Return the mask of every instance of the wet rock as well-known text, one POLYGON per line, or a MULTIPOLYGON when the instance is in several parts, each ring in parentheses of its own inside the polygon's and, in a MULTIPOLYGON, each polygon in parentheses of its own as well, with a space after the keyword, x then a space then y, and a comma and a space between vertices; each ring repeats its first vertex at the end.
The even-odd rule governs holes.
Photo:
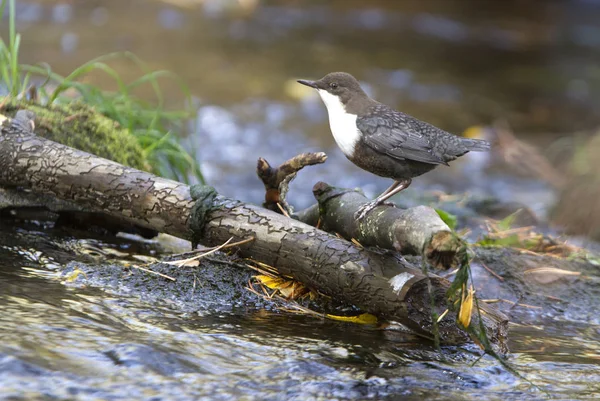
POLYGON ((513 321, 530 322, 538 321, 542 317, 556 319, 572 320, 599 323, 600 319, 594 307, 600 297, 600 267, 584 259, 566 258, 523 252, 515 249, 495 248, 479 248, 474 248, 476 256, 472 265, 477 292, 480 299, 495 299, 508 300, 498 302, 499 308, 509 315, 513 321), (495 277, 484 268, 483 264, 503 279, 503 281, 495 277), (528 306, 515 306, 514 302, 527 305, 528 306))

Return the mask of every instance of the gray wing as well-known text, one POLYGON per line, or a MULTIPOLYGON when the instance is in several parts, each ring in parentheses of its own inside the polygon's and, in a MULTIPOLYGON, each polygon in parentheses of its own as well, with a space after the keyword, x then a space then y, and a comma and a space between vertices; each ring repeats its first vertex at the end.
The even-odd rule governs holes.
POLYGON ((365 116, 357 118, 356 124, 363 134, 362 140, 366 145, 379 152, 399 160, 411 160, 431 164, 442 164, 447 165, 447 161, 439 155, 434 146, 436 137, 449 134, 429 124, 381 105, 374 108, 372 112, 365 116))

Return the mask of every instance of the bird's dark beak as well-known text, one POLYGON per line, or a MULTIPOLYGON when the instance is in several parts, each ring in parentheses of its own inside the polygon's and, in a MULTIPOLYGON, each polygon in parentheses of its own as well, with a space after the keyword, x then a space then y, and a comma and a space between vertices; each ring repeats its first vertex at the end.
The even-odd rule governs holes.
POLYGON ((297 82, 304 85, 317 89, 318 89, 318 87, 317 82, 308 80, 298 80, 297 82))

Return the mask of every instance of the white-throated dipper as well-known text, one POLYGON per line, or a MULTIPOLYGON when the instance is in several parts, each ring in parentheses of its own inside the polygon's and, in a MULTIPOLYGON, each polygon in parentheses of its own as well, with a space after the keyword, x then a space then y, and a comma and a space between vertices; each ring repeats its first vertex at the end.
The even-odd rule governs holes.
POLYGON ((361 168, 376 175, 394 179, 394 184, 374 200, 363 205, 356 213, 356 218, 361 219, 374 208, 410 185, 412 178, 422 175, 441 164, 445 165, 470 151, 485 151, 490 149, 490 143, 484 140, 463 138, 449 133, 404 113, 395 110, 370 98, 362 89, 356 79, 350 74, 343 72, 333 72, 316 81, 298 80, 300 84, 315 88, 327 107, 331 131, 337 144, 348 159, 361 168))

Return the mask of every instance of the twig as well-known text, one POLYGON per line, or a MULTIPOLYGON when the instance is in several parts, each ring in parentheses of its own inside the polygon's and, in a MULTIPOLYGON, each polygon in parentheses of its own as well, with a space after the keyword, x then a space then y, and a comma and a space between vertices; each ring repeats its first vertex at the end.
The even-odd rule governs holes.
POLYGON ((511 248, 521 253, 528 254, 536 256, 546 256, 554 258, 563 260, 565 258, 564 257, 550 253, 539 252, 535 252, 524 248, 511 248))
POLYGON ((488 271, 488 272, 499 280, 501 281, 505 281, 505 279, 496 273, 491 269, 480 259, 479 258, 479 262, 484 269, 488 271))
POLYGON ((551 295, 543 294, 535 292, 532 292, 533 296, 534 295, 545 297, 551 300, 559 302, 568 302, 565 300, 551 295))
POLYGON ((280 276, 276 268, 273 267, 264 263, 256 261, 253 260, 252 262, 259 266, 255 266, 250 264, 246 264, 247 267, 256 271, 262 274, 267 275, 273 277, 283 277, 285 276, 280 276))
MULTIPOLYGON (((231 237, 227 242, 223 244, 216 247, 212 247, 201 249, 194 250, 187 252, 183 253, 186 254, 186 255, 200 253, 204 252, 211 251, 217 248, 224 249, 234 247, 248 243, 254 240, 254 236, 237 242, 227 243, 234 237, 231 237)), ((178 255, 172 255, 176 257, 178 255)))
POLYGON ((489 303, 487 304, 502 302, 508 303, 514 306, 521 306, 526 308, 535 309, 543 309, 542 307, 519 303, 505 299, 501 299, 500 298, 496 299, 483 299, 482 302, 489 303))
POLYGON ((459 268, 457 268, 453 270, 442 276, 443 277, 447 279, 449 277, 456 274, 459 270, 459 268))
POLYGON ((69 122, 74 119, 80 116, 84 115, 84 113, 83 112, 80 112, 73 114, 63 119, 63 123, 69 122))
MULTIPOLYGON (((171 265, 181 267, 189 263, 214 253, 220 250, 237 246, 250 242, 254 240, 254 238, 250 238, 240 241, 234 243, 230 243, 233 238, 232 236, 231 238, 221 245, 212 248, 204 249, 200 252, 205 252, 198 255, 188 258, 179 260, 171 261, 167 261, 161 262, 171 265)), ((198 251, 192 251, 191 254, 198 253, 198 251)))
POLYGON ((281 202, 277 202, 276 204, 279 209, 283 215, 289 218, 290 217, 289 213, 285 210, 281 204, 281 202))
POLYGON ((357 246, 361 248, 364 248, 362 244, 360 244, 360 243, 357 239, 353 238, 351 238, 351 242, 355 244, 357 246))
POLYGON ((8 102, 10 100, 10 96, 6 96, 3 100, 4 101, 0 102, 0 109, 4 108, 4 107, 8 102))
POLYGON ((175 266, 181 267, 193 261, 195 261, 205 256, 212 254, 225 247, 233 240, 233 237, 230 237, 225 243, 210 250, 202 254, 194 256, 190 258, 181 260, 162 262, 164 263, 175 266))
POLYGON ((570 276, 581 276, 581 272, 579 272, 567 270, 557 268, 549 267, 538 267, 540 268, 535 268, 526 270, 522 273, 524 274, 541 273, 551 273, 570 276))
POLYGON ((326 154, 322 152, 316 153, 302 153, 286 161, 277 167, 273 167, 263 158, 259 158, 257 164, 257 174, 263 183, 265 188, 265 200, 263 207, 276 212, 284 214, 287 218, 291 214, 292 208, 286 201, 286 197, 290 183, 295 177, 300 170, 307 166, 323 163, 327 158, 326 154))
POLYGON ((131 264, 126 267, 128 267, 138 269, 152 274, 157 275, 172 281, 176 281, 176 279, 172 277, 155 271, 141 267, 136 265, 131 264))
POLYGON ((223 264, 238 268, 245 268, 248 266, 239 262, 231 261, 208 256, 209 257, 205 257, 206 260, 215 263, 219 264, 223 264))

